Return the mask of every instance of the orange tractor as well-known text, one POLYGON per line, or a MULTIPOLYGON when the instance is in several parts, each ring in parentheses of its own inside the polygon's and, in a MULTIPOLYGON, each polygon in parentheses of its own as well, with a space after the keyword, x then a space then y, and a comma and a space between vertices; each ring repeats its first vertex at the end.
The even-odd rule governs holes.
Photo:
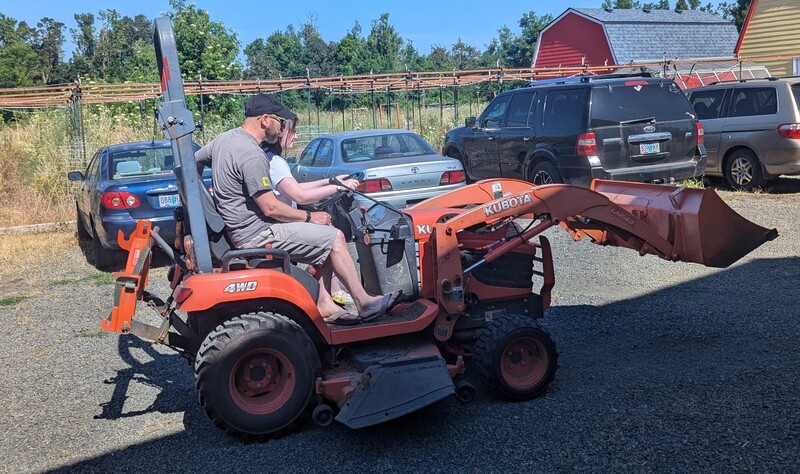
MULTIPOLYGON (((165 101, 159 108, 165 133, 172 142, 181 200, 179 250, 173 250, 147 221, 140 221, 131 236, 118 238, 121 246, 129 251, 126 269, 116 274, 114 309, 101 325, 105 330, 132 334, 169 346, 193 362, 200 403, 214 424, 234 435, 264 439, 310 419, 324 427, 336 420, 354 429, 391 420, 453 395, 464 403, 473 399, 476 389, 463 378, 466 359, 472 359, 481 379, 491 391, 505 398, 523 400, 541 395, 555 375, 558 354, 552 337, 536 323, 550 305, 550 293, 555 283, 550 245, 543 231, 559 225, 577 240, 587 237, 596 244, 625 247, 665 259, 725 268, 778 233, 753 224, 734 212, 711 190, 594 180, 590 189, 558 184, 537 186, 518 180, 490 179, 429 199, 402 211, 380 203, 366 209, 347 209, 365 287, 376 295, 400 288, 407 299, 378 320, 351 326, 327 325, 317 310, 318 281, 294 264, 287 253, 276 249, 232 249, 226 240, 224 225, 198 175, 190 140, 195 125, 186 106, 172 29, 168 19, 156 19, 154 36, 165 101), (153 246, 160 246, 174 261, 168 272, 172 293, 164 300, 146 291, 153 246), (139 301, 144 301, 163 318, 160 326, 147 325, 133 318, 139 301)), ((341 192, 330 201, 353 202, 341 192)))

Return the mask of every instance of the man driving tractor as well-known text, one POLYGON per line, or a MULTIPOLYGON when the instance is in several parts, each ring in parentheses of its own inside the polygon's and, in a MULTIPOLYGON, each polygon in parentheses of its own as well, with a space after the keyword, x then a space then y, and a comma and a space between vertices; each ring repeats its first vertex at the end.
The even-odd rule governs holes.
MULTIPOLYGON (((228 235, 236 248, 255 248, 267 246, 287 251, 295 262, 305 263, 318 268, 315 276, 321 283, 317 307, 327 322, 335 324, 354 324, 375 319, 385 314, 400 302, 400 291, 377 296, 369 295, 362 285, 343 234, 331 225, 331 217, 327 212, 296 209, 277 197, 270 175, 270 161, 261 148, 262 143, 292 145, 289 135, 294 133, 297 116, 271 95, 259 94, 249 99, 245 105, 245 117, 241 126, 221 133, 194 155, 198 165, 211 166, 214 185, 214 199, 218 212, 225 222, 228 235), (333 271, 354 299, 357 315, 344 310, 334 302, 324 283, 329 280, 333 271)), ((337 185, 311 186, 301 192, 313 195, 318 200, 337 193, 337 185)), ((355 188, 357 181, 351 180, 344 184, 355 188)))

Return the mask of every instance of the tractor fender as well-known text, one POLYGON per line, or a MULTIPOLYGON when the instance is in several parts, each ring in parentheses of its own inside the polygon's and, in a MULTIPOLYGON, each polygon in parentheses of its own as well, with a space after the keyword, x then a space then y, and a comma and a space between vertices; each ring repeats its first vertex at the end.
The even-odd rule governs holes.
POLYGON ((185 312, 201 312, 223 304, 269 299, 283 301, 296 307, 307 315, 322 333, 329 332, 316 306, 316 302, 307 288, 296 278, 274 269, 250 269, 252 270, 221 273, 198 274, 187 276, 175 290, 176 300, 180 300, 177 295, 190 289, 190 295, 178 304, 178 309, 185 312))

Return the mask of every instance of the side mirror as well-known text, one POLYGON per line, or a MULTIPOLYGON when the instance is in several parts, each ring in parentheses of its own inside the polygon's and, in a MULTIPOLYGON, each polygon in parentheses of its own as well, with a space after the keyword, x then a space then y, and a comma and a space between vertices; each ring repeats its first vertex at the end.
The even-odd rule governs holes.
POLYGON ((467 117, 465 120, 465 127, 468 128, 475 128, 477 121, 476 117, 467 117))
POLYGON ((295 156, 291 157, 286 158, 286 162, 291 166, 297 165, 298 163, 298 158, 295 156))
POLYGON ((68 172, 67 178, 71 181, 81 181, 83 180, 83 176, 82 172, 76 171, 71 171, 73 172, 68 172))

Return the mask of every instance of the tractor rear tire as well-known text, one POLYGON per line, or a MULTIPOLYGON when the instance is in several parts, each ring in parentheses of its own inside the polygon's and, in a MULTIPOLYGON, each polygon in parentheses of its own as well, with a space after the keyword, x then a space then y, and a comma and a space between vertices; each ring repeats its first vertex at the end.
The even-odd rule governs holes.
POLYGON ((507 314, 488 323, 479 335, 474 348, 476 366, 482 380, 492 392, 502 397, 517 400, 525 400, 533 398, 543 393, 556 374, 558 354, 555 343, 547 331, 539 326, 535 320, 529 317, 513 314, 507 314))
POLYGON ((224 322, 208 335, 200 347, 195 362, 196 387, 200 404, 213 422, 227 433, 247 439, 262 440, 282 433, 302 424, 300 418, 309 414, 307 407, 313 393, 315 381, 321 370, 318 354, 310 338, 298 324, 286 317, 273 313, 253 313, 234 318, 224 322))

